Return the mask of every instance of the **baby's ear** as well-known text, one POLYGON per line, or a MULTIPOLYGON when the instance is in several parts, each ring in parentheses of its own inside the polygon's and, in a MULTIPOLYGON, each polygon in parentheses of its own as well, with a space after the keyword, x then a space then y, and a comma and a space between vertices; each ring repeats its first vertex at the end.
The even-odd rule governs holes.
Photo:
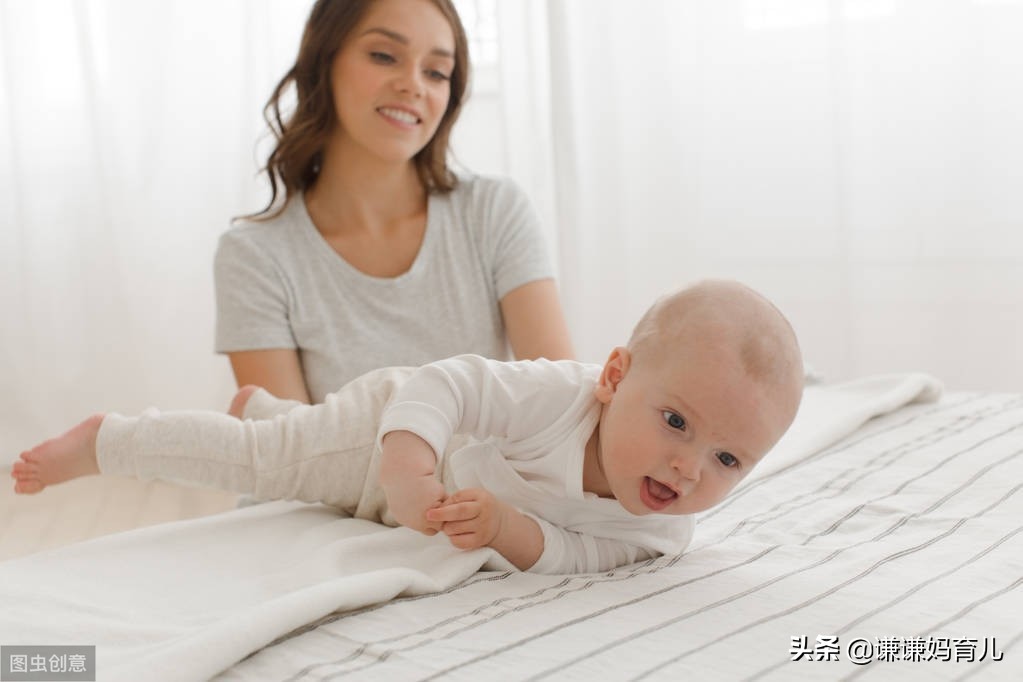
POLYGON ((619 384, 629 369, 631 359, 631 355, 628 349, 623 347, 616 347, 611 353, 603 368, 596 388, 594 392, 596 399, 600 402, 605 404, 609 403, 619 384))

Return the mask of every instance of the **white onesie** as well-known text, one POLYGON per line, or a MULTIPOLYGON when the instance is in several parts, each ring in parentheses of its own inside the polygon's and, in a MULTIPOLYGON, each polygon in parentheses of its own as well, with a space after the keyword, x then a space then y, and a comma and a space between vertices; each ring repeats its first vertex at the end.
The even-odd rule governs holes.
MULTIPOLYGON (((584 448, 599 420, 600 406, 593 393, 601 367, 572 361, 533 361, 503 362, 465 354, 415 368, 388 368, 368 373, 328 396, 322 405, 298 405, 270 420, 238 420, 218 413, 196 412, 147 413, 133 419, 110 414, 104 421, 96 444, 101 471, 196 482, 253 494, 258 499, 296 499, 333 505, 353 515, 394 525, 378 483, 379 441, 388 431, 407 430, 418 434, 440 454, 438 469, 447 491, 480 486, 538 521, 544 535, 544 552, 530 571, 545 573, 599 572, 661 554, 679 554, 688 544, 695 524, 691 516, 632 515, 615 501, 582 491, 584 448)), ((263 391, 251 400, 266 402, 274 399, 263 391)), ((274 412, 264 404, 257 412, 274 412)))

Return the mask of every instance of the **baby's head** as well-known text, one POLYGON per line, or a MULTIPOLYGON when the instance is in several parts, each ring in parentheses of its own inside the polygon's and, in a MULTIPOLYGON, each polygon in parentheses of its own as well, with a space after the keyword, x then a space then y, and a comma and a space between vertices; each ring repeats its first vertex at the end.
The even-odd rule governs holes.
POLYGON ((587 449, 587 490, 615 498, 633 514, 688 514, 708 509, 723 499, 779 440, 794 419, 802 395, 804 366, 793 329, 778 309, 760 294, 735 281, 705 281, 659 299, 638 323, 627 346, 614 349, 604 367, 595 395, 603 405, 594 445, 587 449))

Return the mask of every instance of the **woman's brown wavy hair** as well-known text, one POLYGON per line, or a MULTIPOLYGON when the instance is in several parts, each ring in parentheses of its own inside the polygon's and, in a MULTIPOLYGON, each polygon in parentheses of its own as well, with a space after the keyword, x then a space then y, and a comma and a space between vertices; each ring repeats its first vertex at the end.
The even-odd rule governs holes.
MULTIPOLYGON (((335 56, 374 0, 317 0, 311 11, 305 27, 296 61, 276 86, 264 108, 264 117, 277 142, 263 169, 270 181, 271 195, 269 203, 262 211, 247 217, 257 219, 269 219, 278 215, 293 196, 313 187, 318 177, 327 140, 336 120, 331 83, 331 69, 335 56), (281 99, 293 85, 297 96, 294 112, 285 121, 281 113, 281 99), (278 201, 283 190, 283 200, 278 201)), ((429 192, 445 193, 453 190, 458 180, 448 167, 447 160, 450 134, 460 112, 466 93, 469 74, 468 42, 461 21, 451 0, 431 0, 449 22, 455 39, 454 66, 450 79, 450 96, 446 110, 431 141, 413 158, 420 180, 429 192)))

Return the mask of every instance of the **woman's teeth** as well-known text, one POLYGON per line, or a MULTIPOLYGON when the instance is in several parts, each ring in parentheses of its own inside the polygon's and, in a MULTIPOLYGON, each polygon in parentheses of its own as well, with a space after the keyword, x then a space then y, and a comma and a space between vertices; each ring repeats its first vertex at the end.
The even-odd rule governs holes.
POLYGON ((415 116, 407 111, 385 107, 377 110, 382 114, 397 121, 411 125, 419 124, 419 119, 415 116))

